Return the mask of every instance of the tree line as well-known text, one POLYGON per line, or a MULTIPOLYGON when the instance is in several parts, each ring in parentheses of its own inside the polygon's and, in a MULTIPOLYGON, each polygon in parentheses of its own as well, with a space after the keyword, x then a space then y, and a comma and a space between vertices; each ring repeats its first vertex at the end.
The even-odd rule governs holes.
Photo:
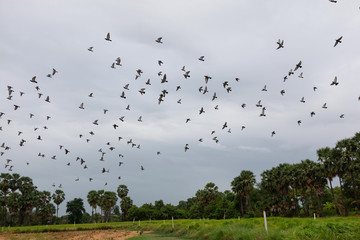
POLYGON ((355 213, 359 210, 358 190, 360 185, 360 133, 356 133, 352 138, 348 138, 338 141, 333 148, 327 147, 318 149, 316 161, 306 159, 294 164, 283 163, 261 173, 261 181, 257 183, 254 173, 248 170, 244 170, 230 183, 231 189, 221 193, 215 183, 207 183, 204 188, 197 191, 194 196, 178 203, 178 205, 166 204, 161 200, 144 204, 139 207, 133 204, 133 200, 128 196, 129 190, 126 185, 119 185, 116 192, 100 190, 90 190, 87 195, 87 202, 92 210, 91 215, 85 212, 83 199, 79 198, 67 202, 66 211, 68 215, 58 218, 54 216, 59 206, 65 200, 65 194, 60 190, 56 190, 53 195, 46 191, 38 191, 29 177, 22 177, 18 174, 10 174, 4 173, 0 175, 0 185, 1 223, 14 225, 43 224, 54 219, 62 223, 125 221, 138 220, 182 218, 211 218, 215 219, 245 217, 260 217, 265 209, 270 216, 303 217, 308 217, 315 213, 320 216, 340 215, 345 216, 355 213), (333 186, 334 179, 338 180, 338 186, 333 186), (116 205, 119 198, 120 204, 116 205))

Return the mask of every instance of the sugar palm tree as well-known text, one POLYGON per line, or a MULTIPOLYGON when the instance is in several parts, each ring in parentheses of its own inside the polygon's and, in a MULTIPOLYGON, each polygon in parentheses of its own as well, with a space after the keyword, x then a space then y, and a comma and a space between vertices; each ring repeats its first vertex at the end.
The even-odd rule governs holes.
POLYGON ((10 188, 11 175, 7 173, 1 173, 0 176, 0 190, 2 193, 2 198, 1 200, 3 209, 2 211, 3 215, 2 220, 2 225, 5 225, 6 218, 7 212, 6 207, 7 201, 7 197, 8 191, 10 188))
POLYGON ((129 190, 127 186, 125 185, 119 185, 117 189, 117 193, 119 198, 122 199, 128 195, 129 190))
POLYGON ((6 204, 9 210, 10 218, 10 223, 13 224, 13 219, 19 211, 21 206, 21 194, 20 194, 17 192, 11 192, 8 197, 6 201, 8 202, 6 204))
POLYGON ((358 157, 360 149, 359 145, 360 139, 360 135, 358 134, 352 138, 344 139, 337 142, 336 147, 341 153, 341 157, 342 161, 346 162, 346 172, 350 174, 353 189, 355 201, 357 206, 357 209, 360 209, 358 200, 357 191, 357 186, 355 182, 355 178, 354 174, 359 168, 359 157, 358 157))
POLYGON ((238 195, 240 199, 241 214, 243 217, 244 213, 242 197, 246 198, 245 199, 245 205, 248 212, 250 208, 251 210, 251 204, 249 198, 250 193, 253 189, 255 182, 256 182, 254 174, 251 171, 247 170, 243 170, 237 178, 236 176, 232 182, 231 181, 232 190, 234 193, 238 195))
POLYGON ((59 206, 65 199, 65 193, 61 190, 59 189, 58 188, 52 196, 52 198, 57 207, 56 208, 56 212, 58 218, 58 214, 59 206))
MULTIPOLYGON (((97 191, 93 190, 92 190, 90 191, 89 191, 87 196, 87 200, 89 204, 92 208, 92 221, 94 220, 93 216, 94 212, 95 209, 95 213, 96 215, 96 211, 98 204, 99 206, 99 195, 97 191)), ((98 219, 95 219, 96 223, 97 222, 96 220, 98 219)))
POLYGON ((333 178, 337 175, 336 171, 336 167, 335 162, 333 156, 333 150, 328 147, 324 147, 326 148, 321 148, 317 150, 318 160, 323 164, 326 176, 328 180, 330 187, 333 201, 335 205, 337 215, 340 215, 337 202, 335 198, 333 190, 332 183, 333 178))
POLYGON ((104 217, 105 222, 108 222, 110 218, 111 208, 116 205, 117 199, 118 199, 115 192, 109 191, 105 191, 107 192, 104 192, 102 203, 102 207, 104 211, 104 217))

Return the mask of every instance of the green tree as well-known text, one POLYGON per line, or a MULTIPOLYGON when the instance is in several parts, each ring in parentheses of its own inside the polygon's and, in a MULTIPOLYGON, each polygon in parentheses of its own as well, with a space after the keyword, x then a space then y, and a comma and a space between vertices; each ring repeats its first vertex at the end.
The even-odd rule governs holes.
POLYGON ((8 191, 10 188, 11 175, 7 173, 1 173, 0 176, 0 189, 2 193, 1 199, 2 207, 2 214, 3 212, 2 221, 2 225, 5 225, 6 221, 7 209, 6 203, 7 205, 7 197, 8 191))
POLYGON ((334 151, 328 147, 324 147, 326 148, 321 148, 317 150, 318 160, 323 164, 326 176, 328 180, 330 187, 332 198, 335 205, 335 207, 337 215, 340 215, 337 202, 335 198, 333 189, 332 185, 332 181, 333 179, 337 174, 336 168, 336 164, 334 160, 334 155, 333 153, 334 151))
POLYGON ((360 150, 360 133, 356 133, 354 137, 352 138, 344 139, 337 142, 336 147, 341 153, 341 157, 342 161, 346 162, 346 171, 350 176, 356 205, 358 210, 360 209, 357 193, 357 186, 355 180, 355 173, 359 171, 360 169, 360 162, 359 164, 360 158, 359 154, 360 150))
POLYGON ((69 213, 68 218, 70 223, 76 222, 74 223, 80 223, 82 219, 82 217, 85 212, 83 201, 84 200, 80 198, 76 198, 71 201, 67 202, 66 209, 66 213, 69 213))
MULTIPOLYGON (((95 214, 97 217, 96 212, 97 207, 99 204, 99 195, 97 191, 93 190, 89 191, 87 196, 87 200, 89 204, 92 208, 92 212, 91 219, 92 223, 94 220, 94 211, 95 209, 95 214)), ((97 218, 95 220, 97 223, 97 218)))
POLYGON ((30 215, 35 207, 38 205, 39 198, 38 197, 39 193, 37 190, 37 188, 33 183, 31 178, 22 176, 19 180, 19 190, 21 194, 21 201, 22 205, 20 209, 20 224, 28 225, 30 221, 30 215))
POLYGON ((235 177, 231 184, 233 192, 240 198, 241 212, 242 217, 244 214, 242 197, 245 197, 246 208, 248 212, 251 208, 251 204, 249 198, 250 192, 253 190, 254 186, 255 182, 256 184, 255 176, 251 171, 247 170, 243 170, 238 177, 235 177))
POLYGON ((125 185, 119 185, 117 189, 117 193, 119 198, 122 199, 128 195, 129 190, 127 186, 125 185))
POLYGON ((102 203, 102 207, 104 211, 104 221, 107 222, 109 221, 111 212, 111 208, 116 205, 117 199, 118 199, 115 192, 110 191, 106 191, 103 196, 102 203))
POLYGON ((128 220, 128 215, 129 211, 133 206, 133 200, 129 197, 124 197, 121 201, 120 205, 121 211, 123 215, 123 220, 128 220))
POLYGON ((47 191, 40 191, 42 192, 38 192, 38 203, 36 207, 36 211, 39 218, 40 218, 41 224, 46 224, 47 222, 52 220, 54 213, 55 215, 56 210, 55 206, 51 203, 50 204, 51 198, 51 193, 47 191))
POLYGON ((7 199, 7 203, 6 204, 9 210, 10 218, 10 222, 12 226, 14 222, 14 220, 13 222, 15 216, 18 214, 21 206, 21 194, 20 194, 16 192, 11 192, 8 197, 7 199))
POLYGON ((56 208, 56 215, 58 218, 58 214, 59 206, 65 199, 65 193, 61 190, 59 189, 58 188, 52 196, 52 198, 57 207, 56 208))

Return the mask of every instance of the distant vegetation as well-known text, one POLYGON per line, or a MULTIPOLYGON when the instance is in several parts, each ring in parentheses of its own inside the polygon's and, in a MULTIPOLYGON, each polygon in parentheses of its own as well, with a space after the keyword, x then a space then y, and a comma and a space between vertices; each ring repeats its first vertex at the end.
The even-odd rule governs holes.
POLYGON ((357 213, 359 209, 358 189, 360 185, 360 133, 356 133, 352 138, 339 140, 334 148, 325 147, 317 150, 318 160, 314 161, 307 159, 295 164, 281 164, 269 170, 265 170, 261 175, 261 182, 256 184, 255 175, 250 171, 244 170, 230 183, 231 189, 220 193, 215 183, 207 183, 204 188, 197 191, 194 196, 184 201, 180 201, 177 206, 166 204, 161 200, 138 207, 134 205, 132 200, 128 195, 129 190, 126 185, 120 185, 116 192, 100 190, 88 191, 87 202, 92 208, 91 215, 85 212, 83 200, 78 198, 67 202, 67 215, 60 218, 55 217, 56 211, 65 198, 65 194, 60 190, 56 190, 53 195, 46 191, 38 191, 29 177, 22 177, 18 174, 1 173, 0 178, 0 209, 1 217, 0 221, 2 226, 54 223, 68 223, 105 222, 141 220, 181 219, 217 219, 261 217, 264 210, 271 216, 294 217, 310 217, 315 213, 319 216, 346 216, 357 213), (339 181, 339 186, 333 187, 333 180, 337 176, 339 181), (120 205, 116 205, 118 198, 120 198, 120 205))

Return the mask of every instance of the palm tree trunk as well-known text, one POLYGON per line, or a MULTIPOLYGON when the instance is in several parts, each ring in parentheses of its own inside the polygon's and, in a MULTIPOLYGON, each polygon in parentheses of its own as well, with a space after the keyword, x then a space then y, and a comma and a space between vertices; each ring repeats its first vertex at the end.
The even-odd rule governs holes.
POLYGON ((316 205, 314 201, 314 193, 312 189, 310 189, 310 196, 312 203, 314 211, 316 209, 315 206, 316 205))
POLYGON ((343 178, 339 177, 340 187, 340 189, 342 200, 343 205, 345 213, 345 216, 348 216, 348 212, 346 204, 344 198, 343 192, 342 179, 343 178))
POLYGON ((252 211, 251 204, 250 195, 247 196, 249 205, 249 211, 252 211))
POLYGON ((318 191, 315 191, 315 194, 317 199, 318 205, 318 209, 321 217, 322 215, 323 217, 323 210, 319 194, 318 195, 318 191))
POLYGON ((94 221, 94 208, 92 206, 92 211, 91 220, 92 224, 94 221))
POLYGON ((355 179, 354 176, 353 171, 350 171, 352 182, 353 189, 354 193, 355 200, 356 202, 357 210, 359 210, 360 208, 359 209, 359 204, 357 196, 357 187, 355 183, 355 179))
POLYGON ((58 215, 59 205, 57 205, 56 212, 57 215, 56 215, 58 219, 58 215))
POLYGON ((337 215, 340 215, 339 208, 338 210, 337 202, 334 195, 332 184, 332 179, 330 178, 328 178, 330 186, 332 196, 334 204, 335 204, 336 211, 337 215))
POLYGON ((243 218, 244 214, 243 205, 242 196, 240 196, 240 201, 241 211, 241 215, 243 218))

